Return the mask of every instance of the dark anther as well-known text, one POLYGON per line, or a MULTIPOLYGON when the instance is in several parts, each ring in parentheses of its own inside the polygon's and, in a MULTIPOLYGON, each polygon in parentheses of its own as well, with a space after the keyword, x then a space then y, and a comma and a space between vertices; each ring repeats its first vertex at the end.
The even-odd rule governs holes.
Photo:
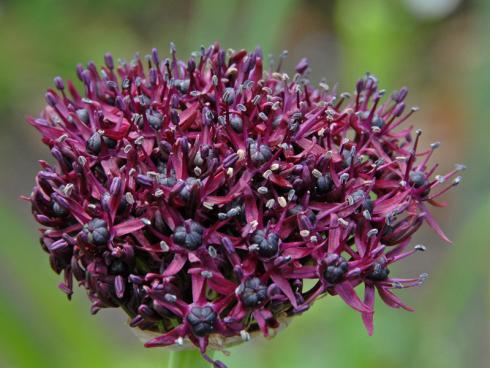
POLYGON ((343 257, 339 257, 334 263, 335 264, 328 265, 323 274, 325 280, 330 283, 333 284, 337 283, 342 280, 344 276, 348 269, 348 263, 343 257))
POLYGON ((272 152, 269 146, 262 143, 259 147, 256 142, 252 142, 249 147, 250 151, 250 155, 252 162, 256 165, 260 165, 264 163, 269 160, 272 156, 272 152))
POLYGON ((258 252, 260 256, 269 258, 277 254, 279 245, 279 237, 277 233, 271 232, 266 234, 264 230, 257 230, 252 236, 252 240, 253 244, 258 244, 258 252))
POLYGON ((390 272, 388 268, 384 267, 381 263, 374 263, 373 268, 371 272, 367 277, 369 279, 375 281, 383 281, 387 279, 390 272))
POLYGON ((92 134, 92 136, 87 140, 86 144, 86 148, 89 153, 94 155, 98 155, 100 153, 101 149, 102 138, 100 134, 96 132, 92 134))
POLYGON ((194 306, 190 310, 186 318, 188 323, 189 323, 194 334, 199 337, 203 337, 213 332, 215 323, 218 316, 211 306, 201 307, 194 306))
POLYGON ((107 228, 107 224, 103 219, 95 218, 88 223, 84 225, 82 233, 86 241, 95 245, 102 245, 106 244, 110 237, 110 234, 107 228))
POLYGON ((238 288, 237 292, 244 306, 249 307, 259 307, 266 298, 267 294, 267 287, 261 283, 260 278, 254 277, 247 280, 242 284, 238 288))
POLYGON ((202 237, 204 229, 197 223, 193 221, 188 221, 184 225, 176 227, 173 238, 175 243, 191 251, 196 250, 202 243, 202 237))
POLYGON ((323 194, 327 193, 332 189, 333 183, 333 182, 329 174, 326 174, 321 176, 317 179, 316 188, 318 193, 323 194))

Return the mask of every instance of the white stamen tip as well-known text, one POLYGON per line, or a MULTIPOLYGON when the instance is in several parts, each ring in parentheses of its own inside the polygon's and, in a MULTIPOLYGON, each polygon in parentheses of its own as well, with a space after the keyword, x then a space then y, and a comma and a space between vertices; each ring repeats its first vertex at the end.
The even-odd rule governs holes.
POLYGON ((322 174, 318 169, 313 169, 312 171, 312 175, 317 178, 319 178, 323 175, 322 174))
POLYGON ((466 166, 463 164, 455 164, 455 170, 459 171, 463 171, 466 170, 466 166))
POLYGON ((349 222, 342 218, 339 218, 338 220, 339 224, 345 227, 347 227, 349 224, 349 222))
POLYGON ((455 178, 453 182, 454 187, 455 186, 460 184, 463 178, 461 177, 463 176, 459 176, 455 178))
POLYGON ((237 153, 239 157, 239 160, 243 160, 245 158, 246 154, 245 150, 241 149, 239 149, 238 148, 237 153))
POLYGON ((272 209, 273 208, 275 204, 275 200, 273 199, 269 199, 266 203, 266 207, 269 209, 272 209))
POLYGON ((245 342, 249 341, 251 337, 250 338, 250 334, 247 331, 243 330, 241 330, 240 333, 240 335, 243 341, 245 342))
POLYGON ((170 248, 169 247, 167 243, 163 240, 161 241, 160 242, 160 247, 163 252, 168 252, 170 248))
POLYGON ((203 206, 208 209, 212 210, 213 208, 213 204, 208 202, 203 202, 203 206))
POLYGON ((287 206, 287 202, 285 198, 281 196, 277 198, 277 200, 280 206, 283 208, 287 206))
POLYGON ((271 176, 269 175, 272 175, 272 171, 269 169, 267 170, 263 173, 263 177, 266 179, 267 179, 271 176))
POLYGON ((216 258, 218 254, 216 248, 212 246, 210 246, 208 247, 208 251, 209 255, 213 258, 216 258))
POLYGON ((258 193, 264 195, 262 194, 267 194, 268 192, 268 188, 263 186, 262 186, 257 189, 258 193))
POLYGON ((201 272, 201 276, 207 279, 213 278, 211 277, 213 276, 212 272, 205 270, 201 272))
POLYGON ((306 230, 301 230, 300 233, 301 236, 305 238, 309 236, 310 235, 310 231, 305 229, 306 230))
POLYGON ((72 193, 74 188, 74 185, 71 183, 70 183, 66 185, 63 190, 64 194, 69 197, 72 193))
POLYGON ((87 161, 87 159, 83 156, 79 156, 78 158, 78 162, 82 167, 85 166, 85 165, 87 161))
POLYGON ((126 195, 125 196, 126 202, 130 205, 131 205, 135 203, 134 197, 133 197, 132 193, 128 192, 124 194, 126 195))

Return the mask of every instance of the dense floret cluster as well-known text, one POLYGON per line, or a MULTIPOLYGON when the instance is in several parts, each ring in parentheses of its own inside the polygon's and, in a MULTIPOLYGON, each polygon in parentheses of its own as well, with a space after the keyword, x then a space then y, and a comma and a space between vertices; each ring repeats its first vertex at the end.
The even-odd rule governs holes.
POLYGON ((28 120, 39 132, 57 162, 55 166, 43 161, 30 200, 35 218, 42 226, 40 243, 49 256, 52 268, 65 276, 60 288, 71 297, 74 280, 88 291, 93 314, 103 308, 120 307, 130 316, 130 326, 157 334, 146 346, 197 345, 205 358, 208 345, 216 349, 259 332, 266 336, 297 314, 305 312, 315 300, 327 294, 337 295, 359 312, 370 334, 373 328, 374 291, 391 307, 409 309, 391 290, 419 285, 426 276, 404 279, 390 275, 390 265, 426 247, 409 247, 411 236, 425 221, 447 240, 427 209, 427 204, 442 205, 435 199, 459 182, 460 165, 446 175, 434 175, 438 165, 428 164, 437 143, 421 151, 418 146, 420 131, 400 126, 417 109, 405 109, 406 87, 385 98, 374 76, 367 75, 357 82, 354 95, 338 94, 322 81, 317 88, 307 78, 309 68, 306 59, 300 60, 293 77, 281 72, 281 61, 264 71, 261 49, 252 52, 225 50, 215 45, 194 54, 188 61, 179 60, 172 45, 170 58, 161 60, 156 50, 142 60, 137 56, 130 62, 121 61, 117 67, 108 53, 100 70, 92 62, 76 68, 83 92, 55 77, 56 90, 46 92, 47 106, 40 117, 28 120), (364 284, 362 300, 354 288, 364 284))

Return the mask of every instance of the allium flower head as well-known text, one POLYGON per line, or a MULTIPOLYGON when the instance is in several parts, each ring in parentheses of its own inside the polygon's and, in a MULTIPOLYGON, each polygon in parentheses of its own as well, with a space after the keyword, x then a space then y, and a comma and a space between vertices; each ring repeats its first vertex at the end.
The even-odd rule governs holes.
POLYGON ((410 246, 411 236, 425 222, 448 241, 426 207, 443 205, 435 199, 461 181, 459 176, 446 185, 463 167, 459 166, 445 175, 435 175, 438 165, 429 163, 437 142, 428 148, 419 147, 420 131, 402 125, 417 109, 405 109, 406 87, 386 98, 375 77, 369 74, 358 81, 353 95, 345 93, 338 95, 323 82, 316 88, 308 79, 308 61, 302 59, 291 77, 273 65, 265 71, 261 49, 252 52, 225 50, 215 45, 194 54, 186 61, 177 59, 173 45, 170 58, 161 60, 156 49, 142 60, 138 57, 115 66, 110 54, 105 55, 105 65, 100 69, 92 62, 77 66, 77 74, 83 86, 81 91, 55 77, 56 90, 46 92, 47 105, 40 117, 28 120, 39 132, 57 162, 54 166, 43 160, 30 199, 33 214, 41 226, 41 243, 55 272, 64 274, 64 282, 59 286, 70 298, 74 280, 87 290, 94 314, 103 308, 122 308, 130 317, 130 326, 157 336, 146 343, 147 347, 195 344, 206 358, 208 344, 215 350, 258 333, 268 336, 296 315, 305 312, 320 296, 337 295, 361 314, 367 330, 372 333, 375 290, 389 307, 409 309, 391 290, 420 285, 426 276, 402 279, 389 272, 392 264, 426 247, 410 246))

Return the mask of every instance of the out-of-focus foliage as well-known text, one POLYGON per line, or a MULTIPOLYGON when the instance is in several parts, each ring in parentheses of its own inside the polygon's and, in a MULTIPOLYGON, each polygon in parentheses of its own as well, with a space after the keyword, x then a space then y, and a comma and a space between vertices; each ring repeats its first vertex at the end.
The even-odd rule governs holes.
POLYGON ((41 250, 27 206, 17 200, 19 194, 30 192, 36 159, 49 157, 38 136, 24 121, 25 115, 38 112, 44 103, 43 92, 58 73, 66 79, 73 78, 76 63, 91 60, 101 63, 104 51, 110 51, 117 57, 129 59, 134 51, 148 53, 154 45, 165 51, 171 39, 176 42, 179 53, 185 54, 217 39, 226 47, 253 48, 258 44, 263 46, 265 55, 286 49, 290 50, 289 71, 301 55, 309 56, 313 70, 312 79, 326 78, 332 86, 338 81, 340 90, 352 89, 353 83, 366 70, 376 74, 388 91, 405 84, 411 88, 410 101, 423 109, 411 122, 424 129, 424 145, 439 139, 444 142, 437 156, 445 169, 455 161, 466 162, 470 168, 465 174, 465 184, 451 194, 452 204, 447 210, 435 212, 456 244, 448 247, 427 231, 415 240, 427 245, 429 251, 404 265, 398 272, 411 276, 428 270, 432 276, 421 289, 402 291, 398 294, 418 310, 415 314, 388 309, 378 302, 374 337, 368 337, 357 314, 335 298, 324 298, 270 342, 258 341, 231 349, 231 357, 219 357, 233 367, 442 367, 486 367, 490 359, 490 288, 487 267, 490 245, 485 229, 490 223, 490 147, 486 142, 490 133, 488 93, 490 84, 490 3, 484 0, 461 1, 458 7, 442 18, 413 9, 417 1, 363 0, 324 1, 320 0, 217 0, 171 1, 89 0, 76 2, 56 0, 12 0, 0 2, 0 177, 0 260, 0 367, 165 367, 167 355, 163 349, 144 349, 128 328, 121 312, 104 312, 94 317, 89 314, 89 303, 80 289, 69 303, 56 286, 61 279, 50 270, 47 257, 41 250))

